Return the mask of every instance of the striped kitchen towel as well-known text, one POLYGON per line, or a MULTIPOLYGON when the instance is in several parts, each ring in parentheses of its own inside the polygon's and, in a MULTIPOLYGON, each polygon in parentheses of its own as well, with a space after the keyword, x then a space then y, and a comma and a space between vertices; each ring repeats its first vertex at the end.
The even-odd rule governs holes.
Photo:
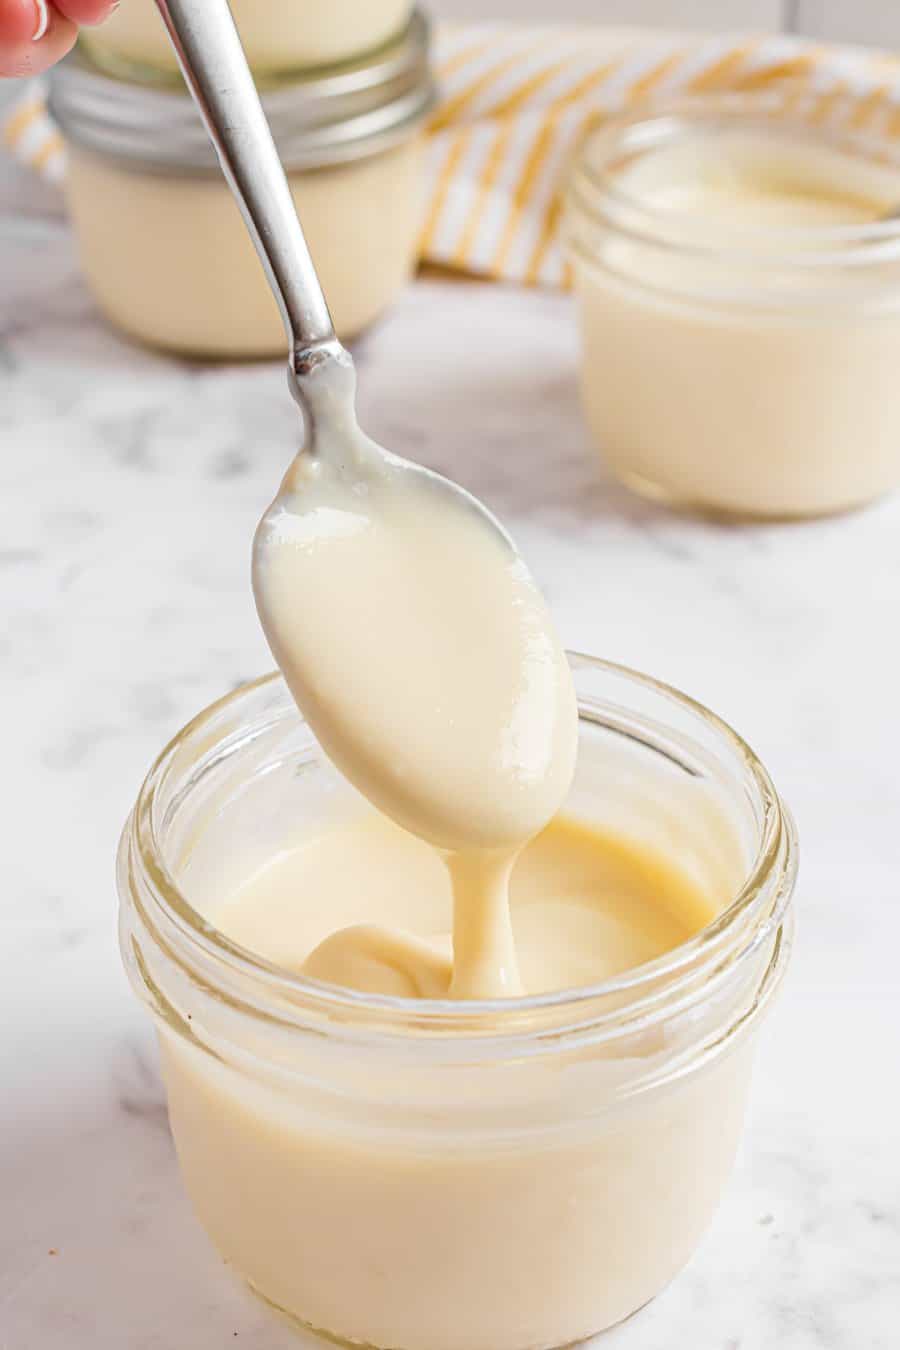
MULTIPOLYGON (((678 96, 788 88, 790 106, 812 122, 842 121, 889 136, 900 136, 900 58, 866 49, 833 47, 782 35, 692 37, 561 26, 541 27, 495 24, 441 27, 434 52, 441 97, 431 120, 427 194, 421 241, 422 260, 485 277, 557 286, 566 280, 559 235, 561 189, 570 155, 590 121, 640 104, 659 105, 678 96)), ((6 115, 1 137, 14 154, 57 181, 65 173, 62 141, 45 111, 41 86, 36 81, 6 115)))
POLYGON ((0 143, 18 159, 54 182, 60 182, 63 176, 65 159, 62 139, 45 109, 43 80, 32 80, 25 83, 20 94, 9 103, 0 119, 0 143))

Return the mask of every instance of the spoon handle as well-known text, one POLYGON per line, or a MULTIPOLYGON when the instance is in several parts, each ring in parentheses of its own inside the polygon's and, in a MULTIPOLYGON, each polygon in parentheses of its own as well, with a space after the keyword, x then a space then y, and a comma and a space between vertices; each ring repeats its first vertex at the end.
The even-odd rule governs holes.
MULTIPOLYGON (((225 176, 238 203, 281 310, 290 343, 289 368, 293 390, 298 396, 297 380, 325 359, 336 356, 344 362, 350 361, 335 337, 333 324, 297 214, 293 200, 227 0, 155 0, 174 45, 186 81, 193 94, 217 152, 225 176)), ((222 286, 228 286, 228 276, 222 276, 222 286)))

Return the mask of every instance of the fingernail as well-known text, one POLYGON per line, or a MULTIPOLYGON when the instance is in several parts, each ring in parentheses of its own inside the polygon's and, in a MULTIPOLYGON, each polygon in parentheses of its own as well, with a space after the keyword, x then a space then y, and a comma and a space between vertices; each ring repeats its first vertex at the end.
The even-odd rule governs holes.
POLYGON ((49 26, 50 17, 48 0, 34 0, 36 12, 36 26, 32 40, 36 42, 42 39, 46 33, 49 26))

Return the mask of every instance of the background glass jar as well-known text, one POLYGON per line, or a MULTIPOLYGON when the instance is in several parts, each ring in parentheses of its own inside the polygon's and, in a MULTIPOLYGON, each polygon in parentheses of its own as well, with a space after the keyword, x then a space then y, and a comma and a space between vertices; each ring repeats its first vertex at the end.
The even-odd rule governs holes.
MULTIPOLYGON (((68 152, 66 191, 86 277, 101 308, 114 323, 144 343, 207 358, 280 355, 285 345, 283 325, 258 260, 189 94, 182 88, 153 88, 112 79, 77 52, 56 69, 49 104, 66 140, 68 152)), ((263 89, 263 100, 339 336, 352 337, 376 318, 396 295, 414 267, 420 218, 424 120, 433 100, 426 22, 417 14, 402 37, 371 59, 319 76, 273 84, 263 89)))
MULTIPOLYGON (((399 1350, 521 1350, 565 1345, 619 1321, 655 1295, 687 1261, 712 1215, 732 1164, 743 1117, 757 1026, 784 972, 790 948, 796 847, 791 823, 763 767, 738 737, 701 707, 644 676, 583 657, 572 657, 581 721, 579 768, 568 809, 668 853, 725 903, 721 915, 695 938, 648 965, 591 988, 493 1003, 428 1002, 359 994, 281 971, 226 939, 214 927, 216 905, 274 852, 331 818, 344 788, 322 757, 279 677, 270 676, 212 705, 177 736, 152 768, 123 834, 119 862, 122 953, 132 983, 158 1024, 170 1117, 183 1177, 199 1218, 222 1255, 266 1299, 301 1322, 346 1340, 399 1350)), ((328 895, 301 895, 297 904, 328 905, 328 895)))
MULTIPOLYGON (((567 235, 583 348, 581 384, 585 414, 605 461, 617 476, 640 493, 678 505, 747 516, 801 516, 838 511, 864 503, 900 484, 900 409, 895 374, 900 358, 900 219, 788 228, 751 203, 743 216, 704 215, 704 196, 691 203, 692 180, 701 181, 709 145, 732 146, 743 155, 765 153, 764 173, 779 175, 800 194, 843 195, 875 204, 875 215, 900 203, 900 152, 883 139, 854 130, 805 124, 786 91, 764 99, 737 95, 691 100, 669 111, 630 116, 590 130, 577 156, 567 197, 567 235), (667 158, 677 180, 672 190, 654 180, 654 166, 667 158)), ((736 162, 736 189, 745 166, 736 162)))
MULTIPOLYGON (((412 0, 229 0, 251 66, 257 74, 284 73, 348 60, 369 52, 398 35, 410 19, 412 0)), ((178 68, 172 47, 154 0, 123 0, 116 12, 102 26, 84 31, 82 41, 96 61, 114 73, 130 78, 158 78, 160 74, 177 76, 178 68)))

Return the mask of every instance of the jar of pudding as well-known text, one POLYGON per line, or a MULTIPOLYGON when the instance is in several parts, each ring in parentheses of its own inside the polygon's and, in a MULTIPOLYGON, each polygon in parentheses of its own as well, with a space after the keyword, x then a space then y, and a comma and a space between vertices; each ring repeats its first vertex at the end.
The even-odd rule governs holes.
MULTIPOLYGON (((66 191, 85 275, 100 307, 113 323, 142 342, 187 355, 218 358, 259 357, 282 353, 286 341, 278 309, 191 97, 183 88, 159 88, 126 83, 107 75, 77 51, 57 68, 51 82, 50 107, 67 143, 66 191)), ((424 143, 423 126, 433 98, 425 20, 417 14, 404 34, 375 58, 324 75, 273 83, 263 90, 264 104, 339 336, 349 338, 365 328, 386 308, 408 278, 416 260, 424 143)))
MULTIPOLYGON (((410 20, 412 0, 281 0, 230 0, 230 6, 250 63, 256 74, 282 73, 347 61, 373 50, 397 36, 410 20)), ((157 79, 162 75, 178 76, 178 66, 168 35, 154 0, 125 0, 103 25, 84 31, 81 40, 94 59, 112 72, 130 79, 157 79)))
MULTIPOLYGON (((411 998, 344 988, 299 973, 304 951, 291 949, 295 933, 340 922, 332 906, 356 863, 339 844, 347 820, 365 806, 328 766, 278 675, 244 687, 203 712, 175 738, 152 767, 123 834, 119 858, 121 946, 127 972, 158 1027, 169 1112, 182 1175, 197 1215, 223 1258, 261 1297, 300 1323, 343 1341, 394 1350, 549 1350, 612 1326, 655 1296, 691 1256, 720 1201, 741 1131, 758 1030, 782 979, 791 947, 796 845, 792 824, 765 770, 739 737, 699 705, 646 677, 586 657, 571 658, 580 708, 579 764, 566 814, 587 829, 599 824, 628 848, 670 861, 687 887, 714 899, 707 921, 661 954, 581 986, 491 1002, 411 998), (281 889, 266 882, 302 838, 338 840, 317 880, 281 889)), ((541 918, 533 896, 517 898, 513 872, 512 913, 517 943, 541 918)), ((390 892, 393 878, 359 858, 359 894, 390 892)), ((614 945, 615 924, 583 943, 602 961, 614 945)), ((543 879, 546 905, 567 905, 552 866, 543 879)))
POLYGON ((785 94, 765 99, 734 96, 696 100, 669 111, 628 117, 589 130, 577 157, 567 197, 567 238, 583 347, 581 389, 587 420, 606 463, 623 482, 643 494, 678 506, 739 516, 796 517, 840 511, 866 503, 900 484, 900 406, 896 394, 896 370, 900 361, 900 217, 900 152, 885 139, 850 129, 853 124, 827 128, 802 122, 785 94))

